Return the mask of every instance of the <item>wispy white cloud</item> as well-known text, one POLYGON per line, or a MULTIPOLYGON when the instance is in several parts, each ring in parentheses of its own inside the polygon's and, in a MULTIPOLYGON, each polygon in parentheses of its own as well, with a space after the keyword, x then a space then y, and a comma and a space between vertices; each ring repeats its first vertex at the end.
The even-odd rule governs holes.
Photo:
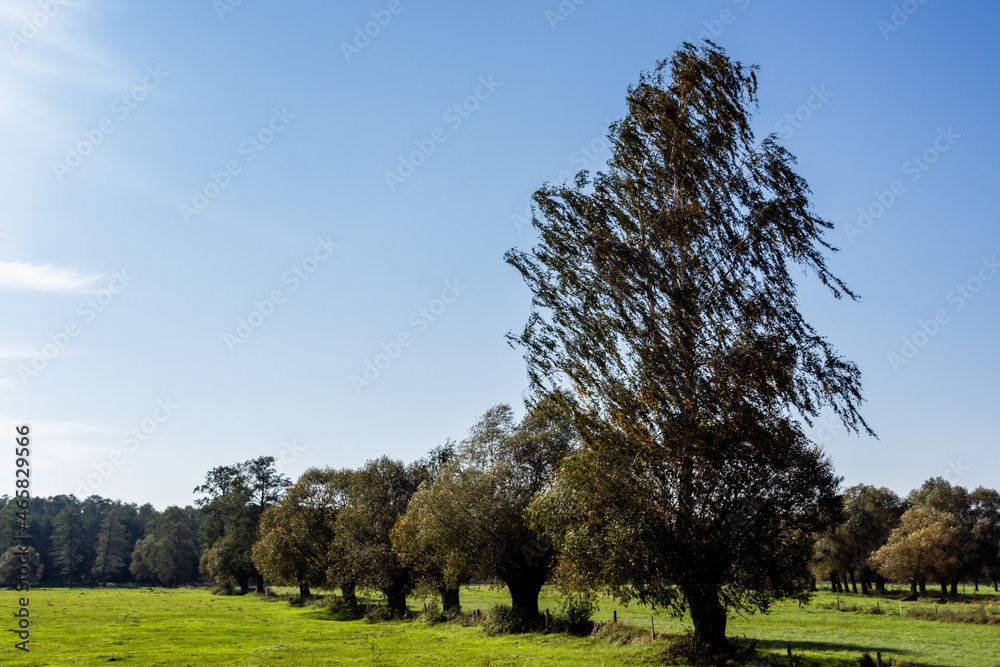
MULTIPOLYGON (((23 345, 0 343, 0 360, 16 360, 29 358, 31 355, 31 348, 23 345)), ((0 389, 3 389, 2 381, 0 381, 0 389)))
POLYGON ((101 277, 91 274, 83 274, 71 268, 59 268, 46 265, 38 265, 14 262, 0 262, 0 290, 26 290, 52 292, 77 292, 84 291, 101 277))
POLYGON ((0 0, 0 92, 0 198, 6 202, 1 231, 10 234, 12 246, 41 227, 38 223, 52 225, 45 213, 53 191, 59 184, 52 174, 52 163, 81 132, 102 116, 109 93, 122 89, 134 74, 124 69, 113 55, 94 38, 94 29, 106 0, 0 0))

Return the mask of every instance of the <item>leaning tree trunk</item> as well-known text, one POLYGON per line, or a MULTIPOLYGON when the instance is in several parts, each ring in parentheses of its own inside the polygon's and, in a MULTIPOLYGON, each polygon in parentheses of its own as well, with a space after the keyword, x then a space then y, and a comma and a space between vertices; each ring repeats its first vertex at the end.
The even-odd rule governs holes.
POLYGON ((858 592, 857 582, 854 570, 850 569, 849 576, 851 585, 854 594, 857 594, 858 592))
POLYGON ((942 597, 946 597, 948 594, 948 586, 946 581, 943 580, 940 582, 942 594, 942 597))

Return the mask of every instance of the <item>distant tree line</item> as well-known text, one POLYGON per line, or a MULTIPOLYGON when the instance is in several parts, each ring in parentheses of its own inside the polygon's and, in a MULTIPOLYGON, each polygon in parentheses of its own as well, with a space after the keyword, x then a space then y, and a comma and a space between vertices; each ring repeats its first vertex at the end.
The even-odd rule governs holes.
POLYGON ((925 593, 928 582, 939 583, 943 595, 957 594, 959 582, 970 582, 977 592, 981 582, 990 582, 996 592, 1000 586, 1000 495, 996 490, 980 487, 971 492, 939 477, 930 479, 903 499, 888 489, 865 485, 852 486, 844 493, 840 520, 817 541, 814 560, 814 572, 821 577, 829 578, 835 591, 872 592, 883 593, 886 579, 909 584, 912 594, 925 593))
POLYGON ((169 507, 161 513, 147 503, 141 506, 104 499, 96 495, 80 500, 71 495, 61 495, 48 498, 32 498, 27 531, 18 529, 17 507, 7 495, 0 498, 0 583, 12 585, 16 576, 14 564, 14 534, 31 534, 31 571, 35 582, 44 585, 105 585, 109 583, 148 583, 166 586, 174 586, 196 582, 199 577, 197 557, 203 545, 198 536, 201 519, 197 510, 191 507, 169 507))

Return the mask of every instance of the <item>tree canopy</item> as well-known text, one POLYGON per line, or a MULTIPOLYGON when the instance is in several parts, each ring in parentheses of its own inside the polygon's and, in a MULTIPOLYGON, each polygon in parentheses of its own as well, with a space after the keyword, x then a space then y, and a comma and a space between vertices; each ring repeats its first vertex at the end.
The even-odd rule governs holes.
POLYGON ((453 459, 441 467, 432 483, 424 485, 415 495, 397 529, 397 544, 404 553, 428 555, 442 567, 449 585, 454 588, 467 576, 503 581, 511 595, 513 609, 530 623, 538 617, 538 594, 550 574, 555 554, 551 538, 529 522, 526 511, 537 494, 554 480, 559 464, 573 446, 575 437, 571 425, 560 419, 555 399, 551 397, 530 406, 526 417, 518 424, 509 405, 498 405, 487 411, 470 430, 469 436, 458 445, 453 459))

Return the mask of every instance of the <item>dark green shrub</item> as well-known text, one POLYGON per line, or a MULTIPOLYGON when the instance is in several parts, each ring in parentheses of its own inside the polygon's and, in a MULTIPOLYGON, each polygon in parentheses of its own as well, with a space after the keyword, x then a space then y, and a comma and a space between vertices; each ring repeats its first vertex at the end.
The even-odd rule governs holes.
POLYGON ((688 633, 680 637, 674 638, 668 641, 662 653, 663 663, 669 665, 681 665, 693 667, 741 667, 749 665, 764 665, 769 664, 761 660, 757 653, 755 641, 751 641, 746 647, 731 643, 725 653, 712 652, 703 647, 699 647, 695 644, 693 634, 688 633))
POLYGON ((327 605, 327 609, 333 619, 340 621, 350 621, 362 618, 362 614, 360 608, 356 605, 353 606, 345 603, 339 599, 335 599, 327 605))
POLYGON ((567 595, 562 598, 560 611, 553 617, 552 630, 558 632, 565 632, 580 636, 590 635, 594 628, 594 624, 591 619, 598 607, 596 596, 584 593, 567 595))
POLYGON ((540 629, 543 624, 541 616, 536 613, 515 612, 509 605, 496 605, 489 610, 483 627, 485 633, 492 636, 507 634, 516 634, 530 632, 540 629))
POLYGON ((212 589, 211 593, 214 595, 229 596, 234 594, 234 588, 232 584, 228 582, 221 584, 217 585, 212 589))
POLYGON ((401 616, 389 607, 380 605, 372 608, 364 615, 365 621, 371 623, 401 620, 401 616))

